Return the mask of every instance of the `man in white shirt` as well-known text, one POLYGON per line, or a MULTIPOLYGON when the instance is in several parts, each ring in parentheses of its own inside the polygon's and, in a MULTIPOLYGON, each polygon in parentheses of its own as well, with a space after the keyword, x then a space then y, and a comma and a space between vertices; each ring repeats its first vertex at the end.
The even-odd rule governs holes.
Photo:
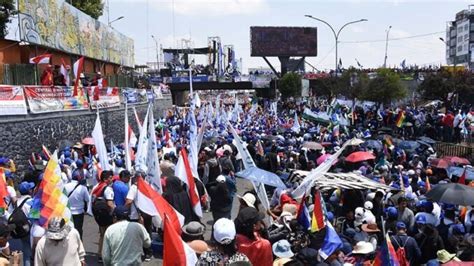
POLYGON ((76 171, 72 178, 71 182, 65 185, 64 189, 65 193, 68 197, 68 202, 71 212, 73 221, 74 225, 78 232, 82 240, 83 232, 83 227, 84 215, 87 209, 88 204, 90 200, 89 193, 86 186, 86 179, 82 176, 76 171))

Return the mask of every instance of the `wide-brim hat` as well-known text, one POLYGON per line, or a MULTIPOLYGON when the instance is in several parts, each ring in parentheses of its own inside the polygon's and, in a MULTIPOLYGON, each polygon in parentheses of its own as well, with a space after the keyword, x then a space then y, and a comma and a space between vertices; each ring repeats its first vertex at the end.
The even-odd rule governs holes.
POLYGON ((54 228, 48 228, 45 235, 47 239, 56 240, 60 240, 64 239, 68 235, 71 230, 71 228, 69 225, 65 224, 62 228, 58 229, 54 228))
POLYGON ((363 241, 359 241, 354 247, 352 253, 353 254, 361 254, 365 255, 374 252, 374 248, 373 245, 369 242, 363 241))
POLYGON ((447 251, 448 250, 442 249, 444 250, 439 250, 437 253, 437 260, 441 263, 443 264, 448 262, 451 261, 460 261, 456 256, 456 254, 452 254, 447 251))
POLYGON ((202 224, 198 222, 194 221, 192 221, 182 227, 182 230, 183 234, 190 236, 202 236, 205 232, 205 226, 202 224))
POLYGON ((363 224, 361 227, 362 231, 369 233, 373 233, 380 232, 380 230, 377 226, 377 224, 363 224))
POLYGON ((280 258, 290 258, 294 256, 294 254, 291 249, 291 245, 287 240, 283 239, 278 241, 272 245, 272 250, 274 255, 280 258))
POLYGON ((237 196, 240 200, 244 201, 247 206, 255 208, 256 197, 251 193, 247 193, 242 196, 237 196))

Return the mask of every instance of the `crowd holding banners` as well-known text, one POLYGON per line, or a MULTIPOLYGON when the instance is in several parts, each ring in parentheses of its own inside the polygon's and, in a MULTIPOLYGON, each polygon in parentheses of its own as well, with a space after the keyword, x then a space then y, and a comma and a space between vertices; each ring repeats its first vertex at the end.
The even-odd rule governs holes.
POLYGON ((101 239, 98 252, 106 264, 140 263, 151 258, 152 250, 164 243, 164 264, 195 265, 215 265, 237 263, 251 265, 297 265, 404 265, 434 265, 473 261, 474 253, 471 207, 474 203, 474 190, 471 186, 470 161, 464 158, 437 158, 427 121, 437 110, 387 107, 374 110, 372 106, 345 106, 343 102, 320 100, 259 101, 245 94, 239 96, 218 94, 214 97, 192 95, 189 107, 170 109, 163 118, 155 120, 151 111, 142 118, 138 141, 133 141, 127 115, 124 125, 125 143, 108 148, 105 144, 99 116, 90 139, 72 146, 62 146, 53 155, 46 149, 32 156, 31 171, 16 174, 20 182, 15 188, 24 196, 31 194, 32 201, 21 202, 10 182, 0 183, 2 197, 8 199, 3 217, 10 225, 21 224, 21 218, 10 219, 18 206, 28 219, 28 238, 12 232, 9 242, 11 249, 23 251, 24 262, 46 263, 59 260, 45 242, 63 241, 65 249, 72 254, 67 260, 74 265, 83 260, 81 216, 87 213, 93 214, 99 226, 101 239), (198 225, 206 211, 210 211, 214 219, 211 239, 204 239, 198 225), (251 191, 239 191, 236 177, 247 179, 253 184, 251 191), (232 217, 231 210, 236 197, 240 205, 237 217, 232 217), (123 240, 124 230, 131 222, 135 229, 123 240), (421 124, 409 122, 422 115, 426 120, 421 124))

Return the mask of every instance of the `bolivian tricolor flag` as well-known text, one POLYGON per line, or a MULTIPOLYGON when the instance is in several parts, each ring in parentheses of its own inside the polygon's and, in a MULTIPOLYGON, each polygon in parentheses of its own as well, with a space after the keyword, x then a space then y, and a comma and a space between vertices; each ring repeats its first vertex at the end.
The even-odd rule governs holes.
POLYGON ((325 209, 324 202, 321 197, 320 191, 316 191, 314 197, 314 207, 312 216, 311 227, 311 232, 315 232, 319 231, 323 228, 325 227, 325 209))
POLYGON ((396 126, 400 128, 401 126, 402 128, 405 118, 405 112, 402 110, 400 110, 396 120, 396 126))
POLYGON ((0 215, 2 215, 4 214, 7 207, 5 200, 8 196, 7 186, 6 182, 6 178, 4 173, 4 169, 2 168, 0 168, 0 198, 1 196, 0 205, 0 215))

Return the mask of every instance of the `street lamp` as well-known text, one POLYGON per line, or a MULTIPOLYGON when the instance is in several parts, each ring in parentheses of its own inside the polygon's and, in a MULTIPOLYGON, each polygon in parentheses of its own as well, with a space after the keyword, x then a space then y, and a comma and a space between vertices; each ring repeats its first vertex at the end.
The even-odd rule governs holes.
POLYGON ((390 29, 392 28, 391 24, 388 29, 386 31, 386 38, 385 53, 383 68, 386 68, 387 57, 388 45, 388 40, 390 29))
POLYGON ((342 30, 342 29, 351 24, 368 21, 367 19, 362 19, 354 21, 349 22, 345 24, 339 29, 337 33, 336 32, 332 26, 327 22, 321 19, 314 17, 311 15, 306 15, 304 16, 321 22, 325 24, 330 28, 334 35, 335 39, 335 71, 336 75, 338 71, 337 68, 338 70, 337 64, 338 66, 338 41, 339 35, 342 30))
POLYGON ((108 26, 110 27, 112 23, 122 19, 125 17, 123 16, 121 16, 119 17, 114 20, 108 22, 108 26))
POLYGON ((152 39, 155 41, 156 55, 157 64, 157 68, 158 72, 160 68, 159 61, 159 53, 158 42, 156 38, 155 39, 154 35, 151 35, 152 39))

